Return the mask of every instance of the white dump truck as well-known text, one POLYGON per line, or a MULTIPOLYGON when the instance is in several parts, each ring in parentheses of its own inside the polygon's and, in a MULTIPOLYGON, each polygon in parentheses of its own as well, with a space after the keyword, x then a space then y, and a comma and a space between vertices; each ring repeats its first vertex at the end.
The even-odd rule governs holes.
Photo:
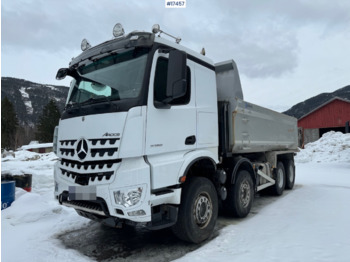
POLYGON ((216 223, 219 205, 227 213, 237 217, 244 217, 249 214, 255 193, 266 189, 279 196, 286 189, 293 189, 295 177, 294 155, 297 150, 297 123, 296 119, 244 101, 237 67, 233 59, 215 64, 203 54, 195 52, 179 44, 180 39, 163 32, 158 25, 153 26, 151 33, 135 31, 126 35, 121 25, 117 24, 113 30, 114 38, 93 47, 84 39, 81 46, 83 52, 71 61, 68 68, 59 68, 56 79, 72 76, 72 80, 65 108, 54 136, 54 145, 58 160, 54 168, 55 194, 60 204, 74 208, 79 215, 115 227, 125 224, 134 225, 141 223, 151 229, 171 227, 175 235, 183 240, 198 243, 210 237, 216 223))

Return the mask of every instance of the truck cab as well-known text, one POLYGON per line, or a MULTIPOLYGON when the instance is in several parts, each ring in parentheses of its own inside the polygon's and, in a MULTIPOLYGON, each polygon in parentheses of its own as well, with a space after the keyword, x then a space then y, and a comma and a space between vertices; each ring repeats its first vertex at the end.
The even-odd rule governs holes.
MULTIPOLYGON (((152 33, 135 31, 125 36, 122 26, 118 23, 114 29, 115 38, 93 47, 85 39, 82 43, 82 53, 71 61, 68 68, 63 68, 58 71, 56 78, 72 77, 71 84, 65 108, 55 134, 56 153, 59 159, 54 168, 55 194, 60 204, 75 208, 78 214, 114 227, 130 224, 142 223, 152 229, 172 227, 175 234, 183 240, 198 243, 208 238, 213 231, 218 213, 218 202, 227 200, 227 190, 235 181, 239 168, 234 172, 235 165, 241 160, 240 166, 245 167, 251 178, 249 193, 253 195, 259 183, 256 178, 258 170, 244 154, 243 145, 239 155, 234 155, 234 123, 230 119, 230 114, 236 110, 243 98, 237 69, 233 60, 215 64, 208 58, 179 44, 179 38, 174 42, 159 36, 163 33, 157 25, 152 29, 152 33), (232 157, 231 164, 223 160, 232 157)), ((253 156, 260 161, 261 157, 253 156)))

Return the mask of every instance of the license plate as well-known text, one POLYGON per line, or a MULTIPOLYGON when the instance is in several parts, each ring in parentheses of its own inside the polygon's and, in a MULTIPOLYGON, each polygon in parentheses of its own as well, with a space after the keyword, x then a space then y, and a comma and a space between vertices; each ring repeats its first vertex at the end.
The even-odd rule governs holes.
POLYGON ((81 187, 75 186, 69 186, 69 200, 95 200, 97 199, 96 194, 96 186, 79 186, 81 187))

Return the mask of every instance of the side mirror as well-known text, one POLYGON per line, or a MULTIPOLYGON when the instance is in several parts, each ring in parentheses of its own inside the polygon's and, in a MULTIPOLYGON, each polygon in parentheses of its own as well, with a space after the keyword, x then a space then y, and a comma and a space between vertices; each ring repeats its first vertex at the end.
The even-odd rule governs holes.
POLYGON ((60 69, 59 69, 56 75, 56 80, 61 80, 65 78, 68 74, 69 70, 68 68, 62 68, 60 69))
POLYGON ((187 90, 186 71, 187 73, 186 63, 187 55, 184 51, 176 50, 171 50, 169 53, 169 59, 168 66, 167 79, 166 96, 168 98, 164 102, 168 103, 177 98, 181 97, 185 95, 187 90))

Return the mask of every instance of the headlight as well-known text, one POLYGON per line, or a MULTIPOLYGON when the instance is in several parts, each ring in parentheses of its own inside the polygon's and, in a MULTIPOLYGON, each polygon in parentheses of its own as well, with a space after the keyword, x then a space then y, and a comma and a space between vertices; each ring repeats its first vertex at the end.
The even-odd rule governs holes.
POLYGON ((114 196, 116 204, 121 205, 122 205, 125 207, 129 207, 134 206, 140 202, 142 196, 143 188, 144 187, 136 187, 138 188, 134 188, 123 190, 119 190, 114 192, 114 196))

